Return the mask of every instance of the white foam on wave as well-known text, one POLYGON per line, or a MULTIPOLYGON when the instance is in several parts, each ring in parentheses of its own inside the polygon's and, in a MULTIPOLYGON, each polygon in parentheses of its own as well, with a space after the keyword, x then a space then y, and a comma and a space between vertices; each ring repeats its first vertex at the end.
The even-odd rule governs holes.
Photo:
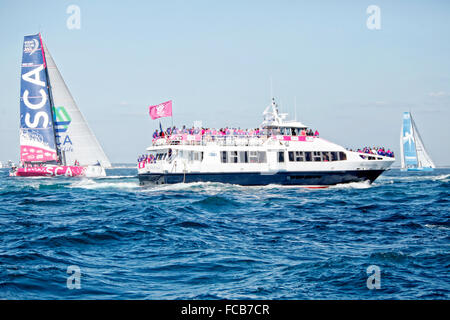
POLYGON ((139 187, 139 185, 137 181, 131 182, 105 182, 97 180, 87 178, 77 181, 70 185, 70 188, 72 188, 91 189, 89 190, 98 189, 103 189, 107 188, 120 189, 135 189, 139 187))
POLYGON ((448 230, 450 230, 450 228, 446 226, 441 225, 427 224, 424 226, 431 229, 448 230))
POLYGON ((376 182, 380 184, 386 184, 386 183, 390 184, 398 182, 410 183, 410 182, 433 181, 442 181, 446 182, 450 180, 450 174, 434 175, 407 175, 405 172, 405 175, 388 176, 383 175, 378 178, 377 178, 376 182))
POLYGON ((441 181, 446 182, 450 181, 450 174, 444 174, 442 175, 434 176, 432 180, 435 181, 441 181))
POLYGON ((330 186, 330 189, 367 189, 372 187, 372 184, 368 181, 363 181, 359 182, 354 182, 339 184, 332 186, 330 186))
POLYGON ((114 175, 108 176, 108 175, 104 177, 101 177, 95 178, 100 180, 103 179, 118 179, 133 178, 137 178, 137 175, 114 175))
POLYGON ((176 191, 189 190, 196 191, 200 191, 212 194, 217 194, 217 193, 238 188, 243 188, 243 186, 228 184, 219 183, 213 182, 194 182, 190 183, 165 184, 161 185, 148 185, 141 190, 144 192, 155 192, 176 191))
MULTIPOLYGON (((255 186, 246 186, 235 184, 231 184, 216 182, 194 182, 192 183, 180 183, 174 184, 152 185, 148 185, 142 189, 142 192, 154 192, 177 191, 187 190, 197 192, 203 192, 210 195, 214 195, 223 192, 230 191, 234 191, 254 194, 258 191, 285 190, 309 190, 313 191, 322 190, 327 190, 330 186, 318 186, 286 185, 274 184, 255 186)), ((357 185, 353 188, 364 188, 357 185)))

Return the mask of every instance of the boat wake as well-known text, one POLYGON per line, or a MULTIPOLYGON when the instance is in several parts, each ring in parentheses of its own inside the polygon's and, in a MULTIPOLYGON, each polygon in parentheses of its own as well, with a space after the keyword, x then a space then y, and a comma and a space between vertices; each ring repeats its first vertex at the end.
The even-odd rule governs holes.
POLYGON ((442 174, 444 175, 439 175, 432 178, 433 181, 438 181, 449 182, 450 180, 450 174, 442 174))
POLYGON ((102 178, 104 179, 84 179, 75 182, 70 185, 69 188, 73 188, 93 190, 98 189, 124 189, 131 190, 139 188, 139 184, 137 180, 133 181, 129 181, 123 182, 125 181, 110 182, 109 180, 102 178), (101 181, 106 180, 108 181, 101 181))
POLYGON ((160 193, 158 192, 173 191, 181 191, 186 190, 198 192, 204 191, 208 193, 214 193, 237 190, 235 188, 245 188, 244 186, 229 184, 220 183, 214 182, 194 182, 190 183, 179 183, 175 184, 153 185, 149 185, 142 187, 142 192, 151 192, 149 193, 155 192, 160 193))
POLYGON ((450 228, 449 227, 444 225, 430 224, 425 224, 426 229, 427 228, 434 229, 443 230, 447 231, 450 230, 450 228))
POLYGON ((246 186, 234 184, 230 184, 215 182, 204 182, 182 183, 175 184, 153 185, 155 186, 149 185, 142 187, 142 192, 153 192, 176 191, 188 190, 193 191, 204 191, 212 193, 231 191, 246 191, 265 190, 269 191, 271 190, 275 191, 280 190, 295 190, 306 191, 310 190, 314 191, 332 189, 364 189, 371 188, 372 185, 367 181, 355 182, 330 186, 298 185, 285 185, 273 184, 257 186, 246 186))
POLYGON ((391 184, 399 182, 402 183, 413 183, 418 182, 437 181, 441 181, 446 182, 450 181, 450 174, 432 175, 426 174, 428 175, 401 175, 403 176, 398 175, 398 176, 385 175, 380 176, 375 182, 375 183, 382 184, 387 184, 385 183, 391 184))
POLYGON ((368 189, 374 186, 368 181, 363 181, 361 182, 354 182, 342 184, 338 184, 333 186, 330 186, 330 189, 368 189))
POLYGON ((112 176, 108 176, 95 178, 97 180, 114 179, 124 179, 135 178, 138 176, 134 175, 110 175, 112 176))

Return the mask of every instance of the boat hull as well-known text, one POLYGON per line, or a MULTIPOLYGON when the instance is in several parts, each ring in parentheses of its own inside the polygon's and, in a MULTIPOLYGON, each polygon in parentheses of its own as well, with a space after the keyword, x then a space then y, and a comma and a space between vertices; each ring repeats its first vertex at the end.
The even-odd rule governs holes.
POLYGON ((106 175, 104 169, 100 166, 59 166, 47 165, 49 166, 35 167, 30 167, 18 168, 10 174, 11 176, 30 177, 55 177, 59 176, 66 177, 100 177, 106 175))
POLYGON ((257 172, 211 173, 139 173, 138 177, 141 185, 150 184, 171 184, 182 183, 205 182, 213 182, 233 184, 248 186, 265 185, 273 184, 282 185, 317 186, 327 186, 345 183, 368 181, 371 183, 385 170, 349 170, 344 171, 328 171, 298 172, 279 172, 271 174, 257 172))

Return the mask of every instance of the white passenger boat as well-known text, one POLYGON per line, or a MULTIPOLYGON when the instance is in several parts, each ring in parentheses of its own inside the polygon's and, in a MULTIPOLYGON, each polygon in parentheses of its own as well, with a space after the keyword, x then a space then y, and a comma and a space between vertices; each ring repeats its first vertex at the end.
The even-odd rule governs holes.
POLYGON ((258 130, 242 133, 238 131, 218 135, 212 130, 203 130, 196 134, 189 134, 179 132, 163 138, 159 137, 153 140, 152 146, 147 148, 147 155, 138 161, 138 176, 141 184, 166 184, 200 182, 216 182, 243 185, 266 185, 270 184, 289 185, 297 185, 311 187, 324 187, 337 184, 364 181, 373 182, 381 173, 389 168, 395 160, 392 156, 386 156, 373 153, 365 153, 349 151, 343 147, 328 141, 317 135, 307 135, 308 127, 297 121, 286 121, 287 114, 280 114, 273 99, 271 104, 264 112, 264 121, 258 130))

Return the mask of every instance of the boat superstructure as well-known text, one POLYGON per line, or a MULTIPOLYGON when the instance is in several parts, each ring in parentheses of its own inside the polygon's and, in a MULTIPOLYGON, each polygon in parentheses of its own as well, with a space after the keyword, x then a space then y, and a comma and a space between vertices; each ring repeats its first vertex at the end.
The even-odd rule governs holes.
POLYGON ((286 114, 280 114, 276 103, 273 99, 271 104, 264 112, 264 120, 260 128, 242 133, 240 130, 231 130, 229 134, 225 133, 217 134, 216 130, 202 130, 197 134, 178 132, 162 138, 156 138, 147 150, 148 154, 138 163, 138 176, 141 184, 162 184, 200 182, 217 182, 244 185, 264 185, 273 184, 318 187, 350 182, 367 181, 372 182, 396 160, 392 157, 349 151, 343 147, 320 137, 317 132, 312 134, 308 127, 297 121, 286 121, 286 114))
POLYGON ((21 72, 20 113, 20 167, 12 167, 11 176, 106 176, 104 168, 112 166, 109 161, 77 106, 40 34, 24 36, 21 72))

